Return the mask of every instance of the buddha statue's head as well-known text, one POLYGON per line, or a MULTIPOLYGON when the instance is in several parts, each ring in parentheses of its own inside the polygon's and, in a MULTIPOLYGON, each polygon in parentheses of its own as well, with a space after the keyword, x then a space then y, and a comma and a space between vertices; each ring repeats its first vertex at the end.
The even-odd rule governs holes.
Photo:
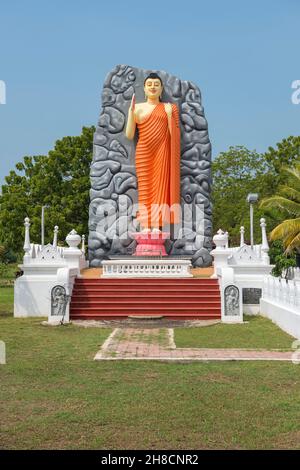
POLYGON ((145 78, 144 83, 144 88, 145 96, 153 100, 158 98, 159 99, 160 99, 162 94, 163 88, 163 84, 161 79, 158 74, 154 73, 151 73, 145 78))

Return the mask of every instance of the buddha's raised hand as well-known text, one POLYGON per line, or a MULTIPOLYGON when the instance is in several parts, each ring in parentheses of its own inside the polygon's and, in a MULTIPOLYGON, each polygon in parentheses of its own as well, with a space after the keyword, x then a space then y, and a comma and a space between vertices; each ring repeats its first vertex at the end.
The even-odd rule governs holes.
POLYGON ((131 103, 129 109, 127 122, 126 131, 126 137, 130 140, 132 140, 134 138, 136 126, 135 117, 135 94, 132 95, 131 103))
POLYGON ((132 95, 132 96, 130 108, 131 112, 134 113, 135 109, 135 94, 132 95))

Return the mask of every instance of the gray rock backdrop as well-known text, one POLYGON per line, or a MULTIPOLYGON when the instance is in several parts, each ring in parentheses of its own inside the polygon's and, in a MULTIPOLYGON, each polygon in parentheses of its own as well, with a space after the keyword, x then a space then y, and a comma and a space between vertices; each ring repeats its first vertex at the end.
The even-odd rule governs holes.
POLYGON ((181 203, 184 208, 184 219, 190 223, 189 228, 176 239, 171 239, 166 242, 166 248, 169 255, 191 255, 193 266, 209 266, 213 260, 210 254, 212 247, 212 212, 210 195, 211 189, 211 146, 199 88, 191 82, 182 80, 164 71, 146 70, 125 65, 119 65, 107 75, 102 92, 102 109, 94 137, 94 151, 90 174, 91 183, 89 217, 89 254, 90 266, 95 267, 100 266, 103 259, 108 259, 110 255, 128 255, 134 253, 135 243, 128 234, 128 225, 134 228, 135 214, 133 208, 137 201, 137 181, 135 169, 135 149, 136 141, 129 141, 124 134, 131 96, 135 92, 137 102, 145 101, 144 90, 144 79, 151 72, 157 72, 163 81, 164 89, 161 101, 177 103, 179 109, 181 122, 181 203), (195 221, 195 209, 199 204, 203 209, 204 218, 202 225, 195 221))

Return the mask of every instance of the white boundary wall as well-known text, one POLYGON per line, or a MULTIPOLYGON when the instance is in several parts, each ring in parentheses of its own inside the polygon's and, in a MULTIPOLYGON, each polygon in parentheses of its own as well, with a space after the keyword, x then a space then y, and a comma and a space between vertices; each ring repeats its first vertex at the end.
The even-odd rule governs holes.
POLYGON ((295 310, 276 303, 273 301, 261 298, 260 303, 260 311, 261 315, 266 317, 270 319, 283 330, 295 338, 300 339, 300 312, 295 310))
POLYGON ((277 278, 273 276, 266 276, 264 279, 263 295, 260 301, 260 314, 270 319, 287 333, 300 340, 300 280, 297 278, 288 281, 282 278, 277 278))

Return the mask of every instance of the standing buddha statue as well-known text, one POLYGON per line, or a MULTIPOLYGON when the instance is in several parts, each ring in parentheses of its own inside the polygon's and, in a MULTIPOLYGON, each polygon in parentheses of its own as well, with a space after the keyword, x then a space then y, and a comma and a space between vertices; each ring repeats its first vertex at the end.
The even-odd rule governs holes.
POLYGON ((180 222, 180 137, 179 114, 177 104, 161 102, 163 87, 162 79, 155 73, 151 73, 144 81, 144 87, 146 102, 137 103, 133 94, 127 120, 126 133, 127 139, 133 140, 137 127, 138 131, 138 139, 136 147, 135 159, 138 188, 138 209, 137 218, 143 230, 159 229, 165 224, 174 224, 180 222))

